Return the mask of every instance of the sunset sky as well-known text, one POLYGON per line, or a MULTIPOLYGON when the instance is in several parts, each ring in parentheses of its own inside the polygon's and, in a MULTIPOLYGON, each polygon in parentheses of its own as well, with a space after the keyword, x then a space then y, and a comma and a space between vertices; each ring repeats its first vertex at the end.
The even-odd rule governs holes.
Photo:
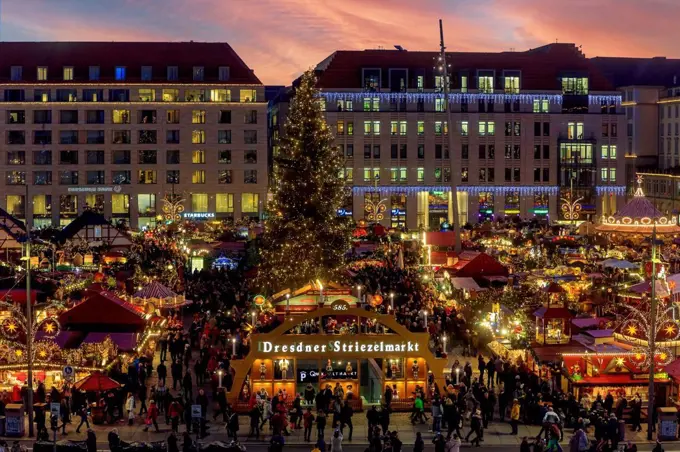
POLYGON ((332 0, 1 0, 0 39, 12 41, 84 40, 95 41, 227 41, 266 84, 287 84, 302 71, 316 64, 337 49, 393 48, 396 43, 410 50, 436 50, 439 40, 437 19, 444 18, 446 40, 450 50, 483 51, 523 50, 553 42, 572 42, 582 46, 586 56, 658 56, 679 57, 680 28, 677 24, 680 8, 679 0, 332 0))

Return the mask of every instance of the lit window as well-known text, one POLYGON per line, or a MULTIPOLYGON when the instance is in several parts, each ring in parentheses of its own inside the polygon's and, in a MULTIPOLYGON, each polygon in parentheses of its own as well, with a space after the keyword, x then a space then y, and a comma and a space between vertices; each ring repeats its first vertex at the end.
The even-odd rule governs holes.
POLYGON ((464 136, 468 136, 469 131, 468 126, 469 126, 468 121, 461 121, 461 135, 464 136))
POLYGON ((192 173, 192 184, 204 184, 205 182, 205 171, 203 170, 194 170, 192 173))
POLYGON ((420 182, 424 182, 425 170, 424 168, 420 167, 418 168, 417 169, 417 181, 420 182))
POLYGON ((336 125, 337 127, 337 134, 340 135, 344 135, 345 131, 345 125, 344 121, 340 120, 339 120, 336 125))
POLYGON ((231 94, 230 90, 226 89, 211 89, 210 92, 210 102, 231 102, 231 94))
POLYGON ((120 81, 124 81, 126 78, 126 68, 123 66, 117 66, 115 69, 115 80, 120 81))
POLYGON ((208 212, 208 193, 191 193, 192 212, 208 212))
POLYGON ((380 135, 380 121, 373 121, 373 134, 376 135, 380 135))
POLYGON ((397 121, 391 121, 390 128, 390 134, 392 135, 396 135, 398 134, 399 122, 397 121))
POLYGON ((407 135, 407 122, 405 121, 400 121, 399 126, 399 134, 403 136, 406 135, 407 135))
POLYGON ((37 80, 40 81, 46 81, 48 76, 48 68, 46 67, 38 67, 37 70, 37 80))
POLYGON ((256 102, 257 100, 257 93, 255 89, 241 89, 240 92, 240 102, 244 103, 245 102, 256 102))
POLYGON ((587 77, 563 77, 562 80, 562 86, 563 94, 570 95, 587 95, 589 91, 588 84, 589 86, 589 82, 587 77))
POLYGON ((74 68, 72 67, 64 67, 63 70, 63 80, 66 81, 72 81, 74 77, 74 68))
POLYGON ((217 193, 216 196, 216 213, 234 213, 234 195, 231 193, 217 193))
POLYGON ((205 162, 205 151, 201 150, 194 150, 192 153, 192 163, 195 164, 204 164, 205 162))
POLYGON ((461 93, 467 93, 468 91, 468 77, 467 75, 463 75, 460 77, 461 83, 461 93))
POLYGON ((480 71, 478 75, 478 89, 480 93, 488 93, 490 94, 494 92, 494 76, 493 71, 480 71))
POLYGON ((417 134, 420 135, 424 135, 425 131, 425 122, 423 121, 418 121, 417 126, 417 134))
POLYGON ((193 110, 192 113, 192 123, 195 124, 204 124, 206 119, 206 111, 204 110, 193 110))
POLYGON ((138 93, 139 101, 144 102, 154 102, 155 100, 155 89, 139 89, 138 93))
POLYGON ((241 198, 241 209, 242 213, 259 213, 259 193, 242 193, 241 198))
POLYGON ((192 144, 204 144, 205 142, 205 131, 203 130, 193 130, 192 133, 192 144))
POLYGON ((504 88, 506 94, 518 94, 520 89, 520 76, 507 76, 507 74, 504 78, 504 84, 505 84, 504 88))
POLYGON ((111 198, 112 214, 125 215, 129 215, 130 210, 129 195, 127 194, 118 194, 114 193, 111 198))
POLYGON ((438 112, 442 112, 446 111, 446 102, 444 98, 436 98, 435 101, 435 111, 438 112))
POLYGON ((371 131, 371 121, 364 121, 364 135, 370 135, 371 131))
POLYGON ((345 168, 344 176, 347 182, 353 182, 353 168, 345 168))

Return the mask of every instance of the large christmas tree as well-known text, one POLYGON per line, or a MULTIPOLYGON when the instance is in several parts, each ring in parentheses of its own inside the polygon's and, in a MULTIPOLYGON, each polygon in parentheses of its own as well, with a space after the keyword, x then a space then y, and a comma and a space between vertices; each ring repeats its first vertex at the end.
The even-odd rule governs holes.
POLYGON ((268 215, 261 241, 258 281, 260 289, 270 293, 286 288, 295 289, 317 278, 325 283, 334 279, 342 265, 350 243, 350 229, 346 220, 337 216, 337 209, 341 207, 346 190, 341 173, 344 166, 344 155, 332 144, 333 136, 325 120, 315 84, 314 72, 308 71, 303 75, 291 101, 289 114, 278 155, 274 157, 274 169, 273 198, 268 205, 268 215))

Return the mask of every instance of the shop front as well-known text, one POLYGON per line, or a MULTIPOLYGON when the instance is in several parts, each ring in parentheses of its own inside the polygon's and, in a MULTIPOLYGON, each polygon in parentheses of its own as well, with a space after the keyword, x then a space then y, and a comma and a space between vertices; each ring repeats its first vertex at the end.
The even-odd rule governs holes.
POLYGON ((446 359, 436 358, 429 348, 429 335, 425 333, 414 333, 401 326, 392 315, 374 313, 348 305, 336 304, 289 318, 272 332, 252 335, 250 353, 244 359, 234 360, 230 364, 236 373, 230 399, 241 410, 246 410, 254 393, 270 396, 281 393, 289 404, 293 402, 296 393, 302 394, 304 402, 313 404, 312 389, 314 394, 329 387, 334 393, 338 394, 356 410, 362 410, 364 404, 379 403, 387 386, 393 389, 392 409, 410 411, 416 390, 427 387, 430 372, 440 388, 444 387, 444 371, 446 359), (356 334, 350 334, 348 330, 321 328, 318 334, 296 334, 300 326, 309 324, 328 325, 329 320, 346 323, 352 321, 358 326, 356 334), (347 334, 336 334, 346 330, 347 334))

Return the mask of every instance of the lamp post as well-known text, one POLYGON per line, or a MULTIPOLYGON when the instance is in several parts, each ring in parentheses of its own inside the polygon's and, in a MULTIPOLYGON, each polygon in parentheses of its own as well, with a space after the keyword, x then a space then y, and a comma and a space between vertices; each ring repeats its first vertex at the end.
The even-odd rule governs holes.
MULTIPOLYGON (((29 216, 27 212, 29 197, 29 184, 25 185, 25 199, 24 206, 25 210, 26 226, 25 258, 26 260, 26 325, 29 326, 33 324, 32 313, 31 286, 30 263, 31 249, 31 225, 29 221, 29 216)), ((27 402, 29 437, 34 437, 34 424, 33 420, 34 416, 33 399, 33 335, 27 332, 26 336, 27 368, 27 383, 28 387, 27 396, 27 402)))

